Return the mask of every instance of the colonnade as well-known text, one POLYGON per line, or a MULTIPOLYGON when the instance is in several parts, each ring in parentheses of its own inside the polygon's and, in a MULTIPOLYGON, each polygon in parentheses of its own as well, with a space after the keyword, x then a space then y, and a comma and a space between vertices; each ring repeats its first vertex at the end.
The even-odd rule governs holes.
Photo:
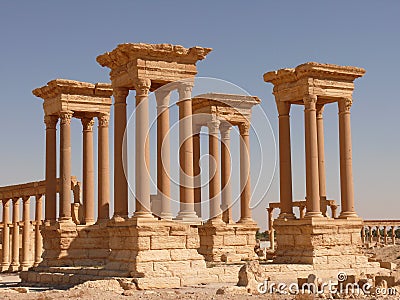
POLYGON ((374 243, 377 245, 395 245, 399 238, 400 220, 366 220, 362 229, 361 232, 362 241, 364 245, 370 245, 374 243))
MULTIPOLYGON (((98 220, 105 220, 109 218, 109 141, 108 130, 109 114, 102 113, 94 116, 86 116, 80 117, 83 130, 83 192, 84 220, 85 224, 95 224, 94 191, 94 179, 93 134, 94 118, 98 118, 98 220)), ((55 221, 57 216, 56 209, 56 193, 55 186, 57 165, 56 160, 56 126, 59 119, 60 121, 60 176, 61 180, 60 189, 60 205, 59 220, 71 221, 71 182, 69 179, 71 176, 71 132, 70 128, 71 120, 74 115, 73 111, 63 111, 56 115, 46 115, 44 119, 46 126, 46 189, 45 220, 55 221)))

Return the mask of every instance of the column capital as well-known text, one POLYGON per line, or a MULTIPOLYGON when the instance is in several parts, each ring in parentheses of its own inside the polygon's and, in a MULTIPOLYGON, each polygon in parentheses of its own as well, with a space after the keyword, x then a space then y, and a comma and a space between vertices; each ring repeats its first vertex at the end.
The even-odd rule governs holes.
POLYGON ((230 133, 233 125, 228 122, 221 122, 219 129, 220 129, 221 137, 222 140, 229 140, 230 138, 230 133))
POLYGON ((73 114, 73 112, 69 111, 61 111, 63 112, 59 112, 60 122, 63 126, 64 124, 66 125, 70 125, 73 114))
POLYGON ((128 88, 118 87, 114 87, 113 90, 113 96, 116 104, 117 103, 126 103, 126 97, 127 97, 129 93, 129 89, 128 88))
POLYGON ((110 114, 108 113, 102 113, 97 116, 98 120, 98 126, 101 127, 108 127, 109 125, 110 114))
POLYGON ((151 84, 151 80, 146 78, 139 78, 141 79, 137 79, 134 81, 134 85, 136 92, 136 96, 148 96, 150 90, 151 84))
POLYGON ((170 95, 171 91, 168 89, 161 87, 154 92, 155 94, 157 104, 157 108, 161 109, 165 109, 168 108, 170 99, 170 95))
POLYGON ((348 97, 343 97, 345 98, 341 98, 338 102, 339 109, 339 113, 349 113, 350 111, 351 105, 352 107, 353 102, 352 98, 348 97))
POLYGON ((306 109, 315 109, 317 101, 317 97, 316 95, 308 94, 303 96, 303 101, 306 109))
POLYGON ((83 117, 82 119, 81 117, 81 122, 83 127, 83 131, 89 131, 89 132, 93 131, 94 122, 94 118, 92 117, 83 117))
POLYGON ((282 101, 276 100, 276 104, 279 116, 279 117, 284 116, 289 116, 290 112, 291 105, 290 102, 284 101, 282 101))
POLYGON ((218 135, 219 131, 220 121, 218 119, 214 119, 208 122, 207 121, 207 126, 209 131, 209 135, 218 135))
POLYGON ((243 122, 238 125, 241 137, 242 136, 246 136, 247 135, 248 137, 250 128, 250 123, 248 122, 243 122))
POLYGON ((317 119, 321 119, 323 118, 323 114, 325 105, 323 104, 317 104, 316 107, 316 115, 317 119))
POLYGON ((194 82, 192 81, 181 81, 183 82, 179 82, 177 88, 179 95, 179 100, 184 100, 191 99, 192 90, 194 85, 194 82))
POLYGON ((30 196, 24 196, 20 198, 23 200, 21 201, 26 202, 30 200, 30 196))
POLYGON ((58 122, 58 116, 52 115, 45 115, 44 118, 44 122, 46 126, 46 129, 55 129, 58 122))

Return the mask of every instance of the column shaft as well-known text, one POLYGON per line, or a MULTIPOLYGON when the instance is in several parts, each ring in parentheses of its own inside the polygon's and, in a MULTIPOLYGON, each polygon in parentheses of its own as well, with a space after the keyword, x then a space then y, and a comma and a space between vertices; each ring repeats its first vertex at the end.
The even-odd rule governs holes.
POLYGON ((19 267, 19 223, 20 219, 19 212, 19 198, 14 198, 13 201, 13 218, 12 223, 13 221, 12 240, 12 259, 10 267, 10 271, 18 271, 19 267))
POLYGON ((128 218, 128 191, 127 174, 125 175, 126 170, 124 170, 124 164, 126 167, 127 155, 127 141, 124 137, 127 123, 126 102, 126 98, 130 91, 126 88, 113 88, 114 104, 114 217, 128 218))
POLYGON ((22 243, 22 257, 21 268, 23 271, 27 270, 30 266, 30 257, 29 253, 30 243, 31 226, 30 219, 30 197, 26 197, 22 198, 23 202, 23 222, 22 243))
POLYGON ((290 126, 290 103, 286 102, 276 101, 279 114, 279 144, 280 188, 280 213, 279 218, 294 219, 293 207, 292 184, 291 156, 290 126))
POLYGON ((201 126, 196 125, 194 126, 193 141, 193 158, 194 182, 194 201, 195 211, 197 215, 197 216, 201 217, 202 215, 201 198, 201 178, 200 157, 201 153, 200 142, 200 136, 201 126))
POLYGON ((61 124, 60 127, 60 182, 61 186, 60 191, 60 220, 68 221, 71 220, 71 149, 70 128, 70 124, 72 116, 72 112, 61 112, 60 115, 61 124))
POLYGON ((42 261, 41 257, 42 253, 42 243, 43 245, 42 236, 40 231, 40 227, 42 223, 42 195, 36 195, 35 198, 35 205, 36 203, 35 210, 35 252, 34 250, 35 255, 34 262, 34 266, 37 266, 42 261))
POLYGON ((316 107, 317 125, 317 129, 318 151, 318 161, 319 181, 320 203, 321 212, 323 216, 327 216, 326 191, 326 173, 325 162, 324 139, 324 124, 323 117, 324 105, 318 104, 316 107))
POLYGON ((45 176, 46 180, 45 209, 45 219, 55 221, 57 217, 56 210, 57 177, 56 140, 56 127, 58 120, 58 116, 45 116, 44 120, 46 125, 46 167, 45 176))
POLYGON ((221 139, 221 184, 222 192, 221 190, 222 202, 222 210, 223 208, 222 216, 224 223, 233 223, 232 214, 232 199, 231 176, 231 165, 230 142, 230 134, 232 126, 228 123, 224 123, 220 125, 221 139))
POLYGON ((305 139, 306 161, 306 204, 307 208, 306 217, 321 217, 320 204, 319 183, 318 160, 318 146, 317 133, 316 110, 317 97, 312 95, 304 96, 305 111, 305 139))
POLYGON ((10 230, 9 226, 10 218, 10 199, 4 199, 2 200, 3 210, 3 216, 2 221, 3 219, 2 241, 2 256, 1 267, 1 271, 5 271, 8 270, 10 263, 10 230))
POLYGON ((210 213, 210 220, 215 221, 222 221, 221 207, 221 188, 220 181, 221 179, 219 161, 219 145, 218 134, 220 122, 217 120, 213 120, 207 124, 209 131, 209 177, 210 175, 209 184, 210 213))
POLYGON ((136 156, 135 163, 136 161, 135 190, 136 202, 135 217, 143 217, 150 218, 152 217, 150 205, 150 180, 149 161, 150 157, 149 148, 149 136, 148 138, 149 127, 148 95, 151 83, 147 78, 142 80, 138 80, 135 85, 136 95, 136 107, 135 116, 136 124, 135 128, 136 132, 135 151, 136 156))
POLYGON ((249 135, 250 123, 242 123, 239 125, 240 135, 240 192, 241 190, 240 196, 241 214, 239 222, 253 222, 252 219, 250 206, 251 196, 250 170, 250 142, 249 135))
POLYGON ((110 192, 110 182, 109 159, 109 114, 102 114, 98 116, 98 221, 109 219, 110 192))
POLYGON ((339 126, 340 158, 340 171, 341 193, 341 198, 342 210, 339 218, 358 217, 355 211, 354 202, 354 189, 353 185, 352 162, 352 149, 351 134, 350 113, 350 109, 353 101, 349 98, 346 98, 339 100, 338 104, 339 110, 339 126))
POLYGON ((94 160, 93 153, 94 155, 93 144, 93 132, 94 118, 82 118, 83 136, 83 193, 84 215, 85 224, 94 224, 94 160))
POLYGON ((170 166, 170 144, 169 131, 170 127, 169 120, 169 107, 168 109, 170 95, 170 91, 164 90, 161 89, 155 93, 157 104, 157 184, 158 192, 161 202, 160 218, 171 220, 172 219, 170 197, 170 180, 169 176, 170 166))

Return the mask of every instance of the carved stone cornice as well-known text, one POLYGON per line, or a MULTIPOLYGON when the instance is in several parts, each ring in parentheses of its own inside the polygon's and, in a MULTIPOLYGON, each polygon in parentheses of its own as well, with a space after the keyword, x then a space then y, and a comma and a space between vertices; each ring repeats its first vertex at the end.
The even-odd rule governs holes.
POLYGON ((248 136, 249 134, 250 127, 250 123, 248 122, 243 122, 238 125, 240 134, 242 136, 248 136))
POLYGON ((60 112, 59 115, 61 125, 70 125, 72 117, 73 117, 73 112, 67 111, 63 111, 65 112, 60 112))
POLYGON ((100 114, 98 117, 98 126, 101 127, 107 127, 109 126, 109 122, 110 116, 109 114, 100 114))
POLYGON ((56 129, 57 124, 59 119, 58 116, 50 115, 45 115, 44 118, 44 122, 46 125, 46 129, 56 129))
POLYGON ((94 118, 84 117, 81 120, 81 122, 83 127, 83 131, 93 131, 94 122, 94 118))
POLYGON ((136 96, 144 97, 142 96, 148 96, 150 90, 151 84, 151 80, 146 78, 141 78, 134 81, 134 85, 136 92, 136 96))

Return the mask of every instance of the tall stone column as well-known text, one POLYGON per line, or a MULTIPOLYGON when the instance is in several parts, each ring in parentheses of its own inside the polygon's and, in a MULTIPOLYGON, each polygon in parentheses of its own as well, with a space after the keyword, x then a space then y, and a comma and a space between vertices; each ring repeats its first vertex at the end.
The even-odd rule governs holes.
POLYGON ((242 223, 250 222, 254 222, 252 219, 250 206, 251 196, 250 168, 250 143, 249 134, 250 124, 247 122, 239 124, 240 138, 240 189, 241 193, 240 196, 241 214, 239 222, 242 223))
POLYGON ((396 239, 395 226, 392 226, 391 230, 392 242, 394 246, 396 243, 396 239))
POLYGON ((35 252, 34 262, 34 266, 38 266, 41 261, 42 261, 41 257, 42 253, 42 243, 43 245, 42 236, 40 231, 40 227, 42 222, 42 194, 41 196, 40 194, 35 196, 36 203, 35 210, 35 247, 34 254, 35 252))
POLYGON ((58 120, 58 116, 51 116, 45 115, 44 120, 46 127, 46 167, 45 176, 46 180, 45 209, 45 220, 55 221, 57 216, 56 215, 56 204, 57 182, 57 175, 56 134, 56 127, 58 120))
POLYGON ((60 221, 72 221, 71 214, 71 146, 70 129, 70 125, 73 113, 69 111, 61 112, 59 116, 61 124, 60 125, 60 179, 61 183, 60 196, 60 221))
POLYGON ((371 225, 369 228, 368 226, 369 236, 369 242, 372 243, 373 241, 373 228, 371 225))
POLYGON ((19 268, 23 271, 26 271, 30 266, 30 260, 29 253, 31 232, 30 213, 30 198, 31 197, 27 196, 22 198, 23 204, 23 222, 22 243, 22 257, 21 268, 19 268))
POLYGON ((113 88, 114 104, 114 213, 114 217, 128 218, 128 189, 127 174, 125 175, 124 165, 127 166, 126 162, 127 160, 127 142, 124 138, 127 123, 126 102, 126 98, 129 93, 129 89, 125 88, 113 88))
POLYGON ((321 212, 323 216, 327 216, 326 191, 326 173, 325 162, 324 139, 324 123, 323 119, 324 105, 322 104, 317 104, 316 107, 317 129, 318 153, 318 162, 319 182, 320 202, 320 206, 321 212))
POLYGON ((221 184, 222 192, 221 190, 222 202, 222 208, 223 212, 222 218, 225 223, 233 223, 232 214, 232 199, 231 176, 231 165, 230 142, 230 134, 232 127, 232 125, 226 122, 225 122, 220 125, 221 141, 221 184))
POLYGON ((149 118, 148 95, 150 88, 152 82, 148 79, 140 79, 135 82, 136 98, 136 107, 135 116, 136 124, 135 128, 136 132, 135 151, 136 156, 135 160, 136 164, 135 186, 136 190, 135 193, 136 199, 135 218, 152 218, 150 203, 150 172, 149 168, 150 158, 149 139, 148 135, 149 131, 149 118))
POLYGON ((93 144, 93 133, 94 119, 90 117, 85 117, 81 119, 83 130, 83 190, 83 194, 84 216, 85 224, 93 224, 95 220, 94 219, 94 160, 93 153, 94 155, 93 144))
POLYGON ((339 132, 340 154, 340 172, 341 196, 342 212, 341 210, 340 218, 357 217, 354 205, 354 189, 353 185, 352 162, 352 149, 351 134, 350 111, 352 100, 351 98, 344 98, 338 101, 339 113, 339 132))
POLYGON ((197 215, 201 218, 202 214, 201 199, 201 177, 200 158, 201 154, 200 143, 200 139, 201 125, 193 125, 193 159, 194 181, 194 201, 195 211, 197 215))
POLYGON ((155 95, 157 103, 157 187, 161 202, 161 210, 160 217, 163 219, 172 220, 170 193, 170 180, 169 176, 170 166, 170 145, 169 130, 170 128, 169 111, 170 91, 161 88, 155 92, 155 95))
POLYGON ((284 219, 294 219, 293 207, 292 184, 291 150, 290 129, 290 108, 291 106, 289 102, 276 101, 278 111, 279 115, 279 151, 280 173, 280 213, 279 218, 284 219))
POLYGON ((109 114, 100 114, 98 117, 98 222, 100 222, 109 219, 110 192, 110 182, 109 159, 109 114))
POLYGON ((308 95, 303 98, 305 109, 305 141, 306 163, 306 205, 307 207, 306 218, 315 217, 322 217, 322 214, 320 210, 319 178, 318 165, 318 148, 317 131, 316 110, 317 96, 313 95, 308 95))
POLYGON ((273 214, 274 208, 270 207, 267 208, 268 216, 268 230, 272 230, 273 226, 273 214))
POLYGON ((193 167, 193 142, 192 137, 193 133, 192 114, 192 106, 191 95, 193 84, 192 82, 181 82, 178 87, 179 99, 177 104, 179 107, 179 141, 180 149, 179 147, 180 170, 180 210, 176 219, 184 222, 193 223, 200 223, 200 220, 194 209, 194 191, 193 187, 194 181, 193 176, 194 172, 193 167))
POLYGON ((385 226, 383 227, 384 231, 384 244, 387 245, 388 243, 387 227, 388 226, 385 226))
POLYGON ((221 178, 220 174, 219 157, 219 142, 218 137, 220 121, 218 120, 213 120, 207 123, 209 133, 209 174, 210 178, 209 183, 210 214, 209 221, 214 222, 222 222, 221 205, 221 187, 220 182, 221 178))
POLYGON ((2 241, 2 254, 1 269, 0 267, 1 272, 8 270, 10 265, 10 230, 9 226, 10 218, 10 199, 4 199, 2 200, 3 210, 3 216, 2 221, 3 219, 2 241))
POLYGON ((13 225, 12 236, 12 259, 10 267, 10 272, 14 272, 19 270, 19 223, 20 219, 19 212, 19 198, 13 198, 13 216, 12 221, 13 225))

